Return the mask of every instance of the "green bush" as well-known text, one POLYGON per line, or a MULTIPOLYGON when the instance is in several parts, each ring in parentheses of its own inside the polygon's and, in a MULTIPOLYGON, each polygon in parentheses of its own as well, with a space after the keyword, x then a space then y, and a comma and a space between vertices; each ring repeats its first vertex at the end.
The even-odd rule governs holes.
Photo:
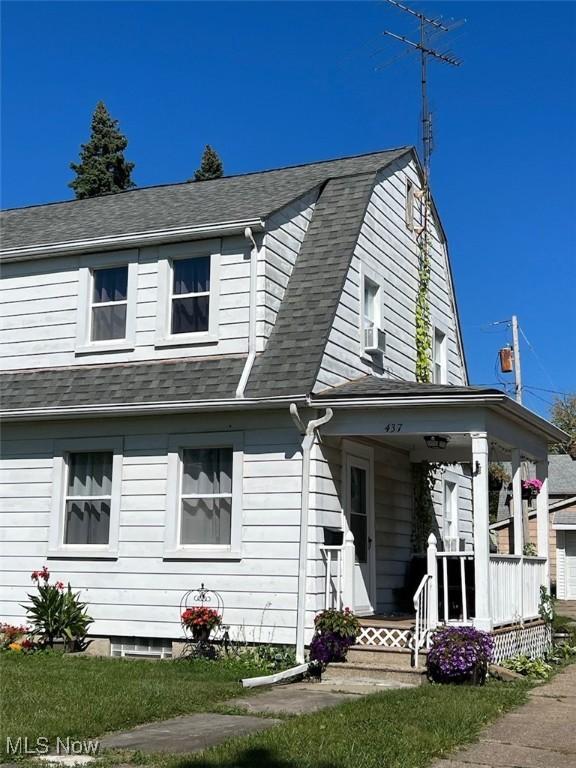
POLYGON ((506 668, 523 675, 534 679, 547 680, 553 671, 553 667, 543 659, 533 659, 523 654, 512 658, 504 660, 501 665, 506 668))

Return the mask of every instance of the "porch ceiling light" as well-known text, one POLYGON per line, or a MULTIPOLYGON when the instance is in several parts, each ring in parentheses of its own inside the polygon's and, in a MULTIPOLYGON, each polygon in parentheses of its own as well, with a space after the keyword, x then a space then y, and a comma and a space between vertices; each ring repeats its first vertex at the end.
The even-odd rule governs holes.
POLYGON ((426 445, 429 449, 445 449, 448 442, 448 438, 443 436, 433 435, 424 436, 424 438, 426 445))

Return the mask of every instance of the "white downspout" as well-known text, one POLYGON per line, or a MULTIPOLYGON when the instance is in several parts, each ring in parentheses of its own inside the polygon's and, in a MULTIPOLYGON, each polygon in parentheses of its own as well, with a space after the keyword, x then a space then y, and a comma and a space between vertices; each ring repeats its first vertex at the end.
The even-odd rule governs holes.
POLYGON ((290 403, 290 414, 299 431, 303 435, 302 446, 302 474, 301 507, 299 550, 297 611, 296 642, 296 663, 304 663, 306 602, 306 593, 308 550, 309 498, 311 449, 314 442, 316 429, 331 420, 333 413, 331 408, 326 409, 324 416, 315 420, 310 420, 306 426, 301 420, 296 403, 290 403))
POLYGON ((249 305, 249 324, 248 347, 248 355, 236 392, 236 398, 243 398, 247 382, 252 369, 256 354, 256 312, 257 290, 257 262, 259 250, 252 231, 251 227, 246 227, 244 233, 245 238, 251 242, 250 261, 250 282, 249 305))

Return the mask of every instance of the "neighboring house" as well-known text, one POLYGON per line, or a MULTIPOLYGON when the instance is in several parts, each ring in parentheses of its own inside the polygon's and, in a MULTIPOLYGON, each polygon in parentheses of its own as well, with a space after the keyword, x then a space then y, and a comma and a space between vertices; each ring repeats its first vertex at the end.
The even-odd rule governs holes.
MULTIPOLYGON (((558 599, 576 600, 576 461, 566 454, 549 456, 549 555, 551 583, 556 592, 558 599)), ((513 551, 514 531, 514 522, 509 505, 509 493, 503 491, 505 499, 499 510, 499 520, 490 527, 496 535, 498 552, 504 554, 513 551)), ((530 542, 535 543, 537 531, 536 510, 532 509, 528 511, 528 528, 530 542)))
MULTIPOLYGON (((417 589, 418 632, 402 632, 402 641, 423 645, 437 620, 457 620, 487 629, 537 617, 538 585, 547 582, 547 495, 539 495, 539 558, 501 562, 489 556, 488 460, 507 460, 517 450, 533 460, 545 481, 547 446, 565 435, 497 390, 469 387, 445 235, 434 209, 431 225, 430 291, 433 384, 415 384, 415 311, 418 281, 421 170, 413 148, 401 149, 209 181, 138 189, 114 195, 7 211, 2 215, 2 494, 2 620, 21 623, 31 572, 46 563, 58 578, 80 589, 94 619, 93 636, 113 640, 115 652, 166 644, 181 637, 179 607, 183 592, 205 586, 220 593, 231 634, 252 641, 296 644, 299 658, 312 635, 314 614, 326 605, 349 605, 364 616, 396 614, 417 589), (414 464, 445 461, 432 490, 436 517, 424 521, 432 536, 426 560, 414 558, 414 532, 424 524, 414 501, 414 464), (518 613, 523 569, 530 570, 532 588, 518 613), (458 604, 448 579, 469 573, 458 604), (412 584, 415 561, 422 569, 412 584)), ((359 642, 389 645, 399 636, 367 620, 359 642)))

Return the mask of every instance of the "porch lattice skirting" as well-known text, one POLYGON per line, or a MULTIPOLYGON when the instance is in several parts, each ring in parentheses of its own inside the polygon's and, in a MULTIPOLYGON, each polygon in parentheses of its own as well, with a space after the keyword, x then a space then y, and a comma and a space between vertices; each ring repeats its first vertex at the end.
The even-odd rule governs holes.
POLYGON ((523 627, 519 626, 497 630, 493 633, 494 645, 493 661, 497 663, 520 654, 535 658, 540 658, 549 650, 552 640, 551 628, 542 622, 537 622, 523 627))
POLYGON ((362 626, 356 641, 357 644, 366 646, 392 648, 406 648, 411 647, 412 641, 414 634, 411 629, 401 629, 372 626, 362 626))

